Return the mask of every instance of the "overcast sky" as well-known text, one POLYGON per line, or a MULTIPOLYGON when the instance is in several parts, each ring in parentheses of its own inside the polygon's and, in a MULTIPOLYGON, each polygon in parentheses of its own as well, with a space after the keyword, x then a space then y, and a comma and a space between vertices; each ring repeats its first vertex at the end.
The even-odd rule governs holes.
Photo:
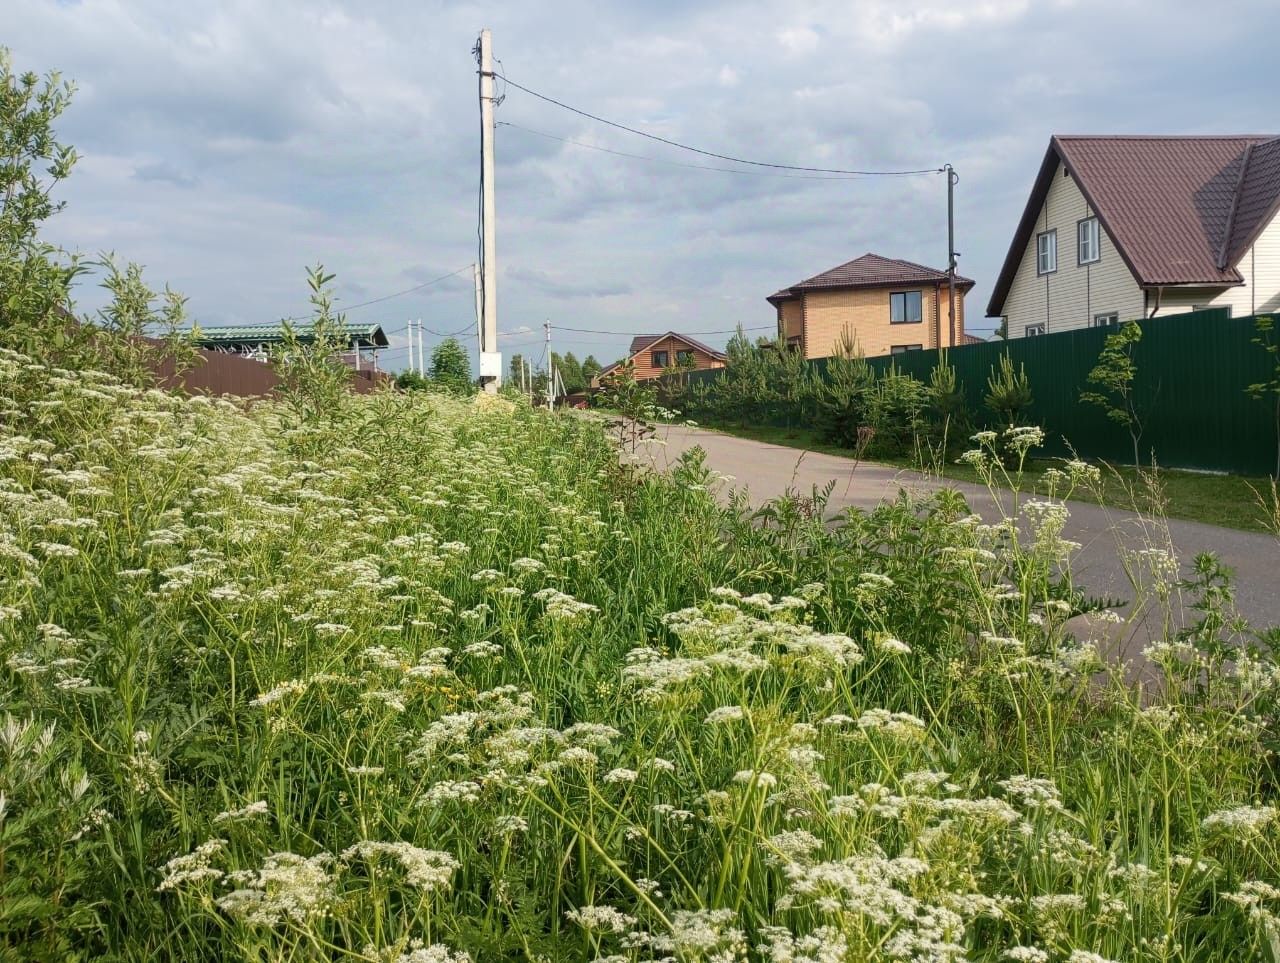
MULTIPOLYGON (((149 279, 189 294, 191 314, 204 326, 270 321, 305 310, 304 265, 320 261, 335 272, 346 305, 391 294, 475 261, 479 126, 473 45, 481 26, 493 28, 495 52, 511 80, 593 113, 717 152, 783 164, 866 170, 956 166, 959 270, 978 282, 968 301, 972 329, 980 325, 992 284, 1051 133, 1280 133, 1274 38, 1280 34, 1280 3, 1101 0, 846 0, 842 2, 548 2, 493 5, 427 2, 6 0, 3 35, 19 69, 60 70, 80 87, 59 131, 84 157, 60 192, 68 207, 49 227, 50 240, 87 252, 106 250, 147 265, 149 279)), ((540 353, 542 321, 614 334, 553 334, 556 348, 613 361, 635 333, 770 326, 768 293, 870 251, 945 268, 945 182, 941 176, 833 180, 728 174, 617 157, 508 126, 497 130, 499 310, 505 352, 540 353)), ((496 118, 549 135, 682 164, 725 165, 602 126, 508 88, 496 118)), ((470 272, 419 292, 353 311, 350 318, 380 322, 400 346, 408 317, 444 333, 469 326, 474 312, 470 272)), ((91 284, 80 293, 82 307, 98 301, 91 284)), ((403 366, 403 346, 386 360, 403 366)))

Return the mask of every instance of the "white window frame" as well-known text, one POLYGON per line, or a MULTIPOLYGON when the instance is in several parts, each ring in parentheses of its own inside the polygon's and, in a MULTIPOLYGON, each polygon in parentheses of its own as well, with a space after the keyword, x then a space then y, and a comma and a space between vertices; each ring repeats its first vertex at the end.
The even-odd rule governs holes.
POLYGON ((1100 262, 1100 228, 1097 216, 1081 219, 1077 224, 1077 243, 1078 265, 1084 265, 1100 262))
POLYGON ((910 351, 923 350, 923 344, 905 344, 903 345, 891 345, 890 355, 904 354, 910 351))
POLYGON ((1039 322, 1026 325, 1024 329, 1024 337, 1043 336, 1047 333, 1047 326, 1045 322, 1039 322))
POLYGON ((1045 276, 1057 272, 1057 236, 1056 228, 1036 234, 1036 243, 1037 276, 1045 276))
POLYGON ((1110 327, 1120 325, 1119 316, 1118 312, 1113 311, 1094 314, 1091 324, 1092 327, 1110 327))

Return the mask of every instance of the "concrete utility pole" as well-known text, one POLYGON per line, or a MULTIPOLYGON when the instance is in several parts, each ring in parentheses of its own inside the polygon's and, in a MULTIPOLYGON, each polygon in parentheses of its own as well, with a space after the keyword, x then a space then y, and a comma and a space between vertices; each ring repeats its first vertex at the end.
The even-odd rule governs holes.
POLYGON ((485 350, 483 313, 483 302, 481 272, 479 263, 473 263, 473 275, 475 294, 475 311, 477 330, 477 343, 480 356, 480 361, 482 368, 484 361, 483 355, 485 350))
POLYGON ((478 43, 480 99, 482 139, 481 180, 482 204, 482 258, 480 267, 482 287, 482 327, 480 373, 485 391, 496 393, 501 377, 501 359, 497 344, 497 306, 496 275, 497 271, 494 139, 494 81, 491 30, 482 29, 478 43))
POLYGON ((950 339, 949 343, 953 348, 956 344, 955 285, 957 258, 954 237, 954 188, 959 179, 951 164, 947 164, 943 167, 947 177, 948 244, 948 288, 950 339))
POLYGON ((545 352, 547 357, 548 367, 547 394, 547 407, 549 411, 553 410, 553 386, 554 366, 553 355, 551 351, 551 325, 549 320, 544 322, 545 340, 545 352))

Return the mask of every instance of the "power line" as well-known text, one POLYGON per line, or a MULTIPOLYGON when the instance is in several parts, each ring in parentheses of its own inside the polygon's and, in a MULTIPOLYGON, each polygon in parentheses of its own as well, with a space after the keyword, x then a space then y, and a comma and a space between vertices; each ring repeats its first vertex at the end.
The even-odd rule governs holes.
POLYGON ((679 142, 639 129, 615 122, 572 106, 526 87, 495 71, 494 76, 500 77, 507 84, 536 98, 594 121, 677 148, 721 160, 753 166, 810 173, 851 175, 864 177, 881 176, 911 176, 943 173, 943 168, 907 170, 870 170, 830 169, 762 162, 706 150, 679 142))
MULTIPOLYGON (((391 294, 375 298, 344 307, 339 310, 344 313, 406 295, 442 282, 472 268, 469 264, 464 267, 410 288, 391 294)), ((283 318, 284 321, 295 321, 308 320, 310 315, 283 318)))
POLYGON ((769 171, 745 170, 687 163, 650 156, 620 151, 551 134, 511 122, 501 121, 496 125, 510 127, 555 141, 616 156, 672 166, 681 168, 741 175, 787 179, 832 180, 857 180, 856 175, 792 174, 769 171))
MULTIPOLYGON (((614 335, 618 337, 626 337, 626 334, 598 329, 583 329, 556 325, 555 330, 579 333, 614 335)), ((728 334, 736 333, 738 327, 726 329, 703 331, 687 331, 675 332, 678 334, 692 336, 705 335, 728 334)), ((776 325, 762 325, 742 328, 743 332, 765 330, 776 330, 776 325)))

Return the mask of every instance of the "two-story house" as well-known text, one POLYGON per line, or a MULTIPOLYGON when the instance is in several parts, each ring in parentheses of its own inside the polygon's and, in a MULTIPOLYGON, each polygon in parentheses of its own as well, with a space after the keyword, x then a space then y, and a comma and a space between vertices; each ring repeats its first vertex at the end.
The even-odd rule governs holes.
POLYGON ((873 356, 926 348, 964 344, 971 340, 964 335, 964 298, 975 282, 956 276, 953 320, 947 273, 915 263, 868 253, 854 260, 783 289, 766 298, 777 310, 778 336, 808 359, 836 355, 844 344, 851 343, 866 356, 873 356))
POLYGON ((1280 137, 1261 136, 1053 136, 989 301, 987 316, 1001 318, 1011 338, 1210 308, 1223 308, 1239 316, 1280 310, 1280 137))

